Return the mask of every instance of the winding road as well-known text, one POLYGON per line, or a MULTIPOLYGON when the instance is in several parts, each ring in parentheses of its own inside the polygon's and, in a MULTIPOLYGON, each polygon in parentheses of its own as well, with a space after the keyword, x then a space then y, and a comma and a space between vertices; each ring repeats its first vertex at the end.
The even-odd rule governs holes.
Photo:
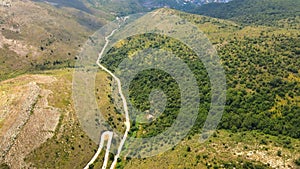
MULTIPOLYGON (((125 96, 123 94, 121 86, 121 82, 119 78, 117 77, 110 71, 104 66, 101 63, 101 59, 110 41, 109 38, 113 36, 116 31, 120 28, 121 24, 120 22, 119 24, 119 28, 114 29, 111 33, 111 34, 104 38, 106 42, 102 50, 99 54, 97 61, 97 65, 103 70, 109 74, 116 80, 118 87, 118 91, 121 97, 125 114, 126 121, 124 122, 125 124, 126 130, 118 148, 117 154, 115 156, 111 166, 110 165, 110 169, 114 169, 117 163, 117 161, 119 157, 128 135, 128 133, 130 130, 130 121, 127 104, 125 96)), ((102 169, 106 169, 108 161, 109 153, 110 148, 113 136, 113 132, 111 131, 106 131, 101 135, 100 140, 99 146, 97 152, 84 169, 88 169, 91 164, 93 164, 101 152, 103 148, 104 144, 104 142, 107 138, 108 137, 107 147, 102 169)), ((127 17, 126 17, 118 19, 124 22, 129 18, 127 17)))

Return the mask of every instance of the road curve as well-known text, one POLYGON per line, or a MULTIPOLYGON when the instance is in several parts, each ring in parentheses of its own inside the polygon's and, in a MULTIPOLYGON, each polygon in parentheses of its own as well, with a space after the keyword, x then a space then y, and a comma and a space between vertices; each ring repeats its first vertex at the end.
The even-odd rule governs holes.
MULTIPOLYGON (((109 74, 116 80, 118 87, 118 91, 121 97, 125 114, 126 121, 124 122, 125 124, 126 130, 118 148, 117 154, 115 156, 111 166, 110 169, 114 169, 117 163, 117 161, 119 157, 128 135, 128 133, 130 130, 130 121, 127 104, 125 96, 123 94, 121 86, 121 82, 119 78, 117 77, 109 70, 101 64, 101 59, 110 41, 109 38, 113 36, 114 34, 119 28, 115 28, 111 33, 111 34, 104 38, 106 42, 103 48, 99 54, 97 61, 97 65, 103 70, 107 72, 109 74)), ((111 145, 111 141, 113 136, 113 132, 109 131, 106 131, 101 135, 99 147, 96 153, 92 159, 87 165, 84 169, 88 169, 91 164, 93 164, 101 152, 103 148, 105 137, 108 134, 109 138, 106 151, 105 158, 102 168, 102 169, 106 169, 108 161, 109 154, 109 150, 111 145)), ((125 17, 120 19, 120 20, 127 21, 125 20, 129 17, 125 17)), ((122 26, 120 22, 119 27, 122 26)))
POLYGON ((111 145, 113 134, 113 132, 107 131, 105 132, 104 132, 101 136, 99 144, 99 147, 97 151, 93 157, 90 161, 84 168, 85 169, 89 169, 89 166, 94 163, 101 152, 104 146, 104 142, 106 139, 106 137, 108 137, 107 150, 106 149, 105 159, 103 163, 103 165, 102 169, 105 169, 107 165, 108 161, 109 154, 109 150, 111 145))

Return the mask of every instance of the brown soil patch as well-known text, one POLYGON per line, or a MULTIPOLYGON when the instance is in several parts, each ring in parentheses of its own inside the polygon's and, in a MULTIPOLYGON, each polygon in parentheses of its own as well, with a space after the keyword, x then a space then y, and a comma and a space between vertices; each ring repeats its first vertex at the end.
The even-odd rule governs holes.
POLYGON ((59 109, 52 107, 48 105, 48 96, 52 93, 50 90, 46 90, 40 87, 39 84, 51 83, 55 81, 56 79, 50 76, 34 75, 28 75, 1 82, 2 89, 2 93, 0 93, 0 124, 0 162, 5 162, 12 168, 16 168, 29 167, 29 165, 24 162, 25 157, 33 150, 38 147, 48 139, 52 137, 59 120, 60 114, 59 109))

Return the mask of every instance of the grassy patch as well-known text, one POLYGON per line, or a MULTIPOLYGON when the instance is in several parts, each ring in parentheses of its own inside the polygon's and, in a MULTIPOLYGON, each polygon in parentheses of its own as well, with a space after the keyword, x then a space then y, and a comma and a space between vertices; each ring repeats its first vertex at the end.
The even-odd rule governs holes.
POLYGON ((208 140, 204 143, 200 144, 198 135, 185 139, 174 148, 164 153, 157 156, 143 159, 122 160, 125 164, 125 168, 131 169, 138 168, 143 168, 147 169, 154 168, 234 168, 247 168, 251 167, 258 168, 271 168, 271 166, 281 165, 286 167, 289 165, 294 166, 295 164, 291 161, 295 160, 300 154, 300 142, 299 140, 286 137, 279 138, 254 131, 249 132, 233 133, 223 130, 219 130, 208 140), (290 140, 291 147, 285 147, 286 142, 282 140, 290 140), (281 151, 281 157, 278 157, 278 151, 281 151))

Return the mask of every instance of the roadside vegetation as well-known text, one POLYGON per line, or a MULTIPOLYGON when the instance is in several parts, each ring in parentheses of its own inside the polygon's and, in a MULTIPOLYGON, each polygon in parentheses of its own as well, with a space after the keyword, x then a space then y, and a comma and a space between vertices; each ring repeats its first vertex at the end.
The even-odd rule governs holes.
MULTIPOLYGON (((273 29, 272 27, 248 26, 244 27, 240 25, 211 18, 192 15, 183 14, 182 17, 199 25, 211 40, 216 47, 223 64, 227 78, 227 99, 226 106, 222 121, 219 127, 224 129, 228 129, 234 131, 245 131, 258 130, 267 134, 278 135, 284 135, 296 138, 300 138, 300 127, 298 122, 300 121, 299 96, 300 92, 299 79, 299 70, 300 64, 299 55, 300 43, 299 39, 300 35, 299 31, 291 31, 284 29, 273 29), (209 29, 216 27, 218 29, 209 29)), ((122 47, 118 46, 111 49, 110 53, 103 61, 105 65, 113 71, 121 61, 128 56, 131 57, 136 51, 148 48, 163 49, 173 51, 174 54, 185 61, 193 72, 198 82, 200 93, 200 99, 205 101, 200 104, 200 111, 196 124, 191 133, 192 135, 199 132, 202 126, 209 108, 210 100, 210 86, 206 72, 201 62, 191 58, 196 55, 182 44, 176 40, 153 34, 146 34, 127 39, 122 47)), ((148 97, 150 93, 153 89, 160 89, 164 91, 168 97, 167 107, 165 111, 159 119, 149 125, 145 125, 135 123, 131 131, 134 135, 141 136, 140 134, 150 136, 156 135, 172 124, 176 117, 180 106, 180 92, 177 85, 170 75, 156 70, 144 71, 137 75, 130 87, 130 95, 131 101, 142 113, 150 108, 148 97), (160 125, 163 122, 164 126, 160 125)))

